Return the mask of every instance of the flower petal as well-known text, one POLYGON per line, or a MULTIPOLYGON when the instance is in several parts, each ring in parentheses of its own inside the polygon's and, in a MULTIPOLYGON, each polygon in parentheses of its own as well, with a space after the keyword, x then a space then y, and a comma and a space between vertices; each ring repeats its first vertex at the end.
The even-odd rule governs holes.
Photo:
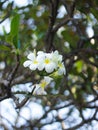
POLYGON ((32 64, 28 67, 32 70, 36 70, 37 69, 37 65, 36 64, 32 64))
POLYGON ((44 76, 44 79, 47 83, 48 84, 54 79, 48 76, 44 76))
POLYGON ((46 54, 42 51, 38 51, 37 54, 38 55, 44 55, 46 54))
POLYGON ((35 59, 35 54, 34 53, 30 53, 27 57, 28 59, 33 60, 35 59))
POLYGON ((58 71, 59 76, 60 75, 64 74, 64 76, 66 72, 65 68, 64 63, 60 63, 60 65, 58 71))
POLYGON ((30 66, 31 63, 33 63, 29 60, 25 61, 23 64, 23 66, 26 67, 30 66))
POLYGON ((54 71, 54 67, 50 64, 49 64, 45 66, 45 71, 48 73, 50 73, 54 71))
POLYGON ((44 69, 44 64, 39 64, 38 67, 39 72, 40 71, 44 69))

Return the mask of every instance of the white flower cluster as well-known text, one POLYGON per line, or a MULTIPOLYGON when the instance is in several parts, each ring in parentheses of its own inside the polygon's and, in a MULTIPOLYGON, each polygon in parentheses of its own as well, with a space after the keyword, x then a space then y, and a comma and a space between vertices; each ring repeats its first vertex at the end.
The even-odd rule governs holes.
POLYGON ((65 66, 64 68, 64 63, 62 61, 63 59, 62 54, 61 56, 57 50, 55 51, 50 53, 46 53, 42 51, 38 51, 36 54, 35 50, 33 53, 31 53, 27 56, 28 60, 23 63, 24 67, 28 67, 32 70, 34 70, 38 69, 40 71, 44 70, 48 73, 53 73, 51 72, 57 71, 58 73, 58 75, 62 75, 66 73, 65 66))

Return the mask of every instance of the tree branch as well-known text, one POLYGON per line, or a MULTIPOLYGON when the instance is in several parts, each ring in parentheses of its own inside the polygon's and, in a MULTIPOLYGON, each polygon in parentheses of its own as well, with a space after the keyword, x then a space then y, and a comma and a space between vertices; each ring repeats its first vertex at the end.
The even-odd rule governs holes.
POLYGON ((46 35, 45 41, 46 45, 46 50, 47 52, 54 48, 53 42, 54 36, 54 32, 52 31, 53 29, 54 24, 55 24, 57 13, 58 6, 59 4, 59 0, 53 0, 55 1, 51 0, 50 1, 50 12, 51 10, 50 15, 49 24, 48 29, 46 35))

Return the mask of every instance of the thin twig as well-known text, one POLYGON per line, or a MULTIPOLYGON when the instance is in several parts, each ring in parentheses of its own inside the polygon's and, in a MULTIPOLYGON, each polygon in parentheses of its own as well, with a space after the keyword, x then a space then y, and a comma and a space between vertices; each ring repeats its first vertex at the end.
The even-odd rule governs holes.
POLYGON ((34 87, 30 93, 28 95, 30 96, 25 97, 21 102, 21 103, 16 104, 16 108, 14 109, 18 109, 24 106, 30 97, 33 93, 36 87, 35 85, 34 87))

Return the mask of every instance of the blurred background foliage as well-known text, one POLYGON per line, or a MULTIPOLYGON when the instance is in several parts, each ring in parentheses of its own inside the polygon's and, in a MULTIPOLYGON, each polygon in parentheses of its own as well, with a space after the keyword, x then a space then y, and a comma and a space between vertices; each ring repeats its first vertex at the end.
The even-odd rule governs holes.
MULTIPOLYGON (((91 107, 87 100, 89 96, 92 96, 95 103, 98 99, 98 0, 81 0, 83 1, 75 0, 60 0, 62 1, 56 0, 39 0, 38 3, 32 0, 28 1, 27 5, 22 6, 18 6, 15 1, 5 0, 1 0, 0 3, 0 63, 0 75, 1 81, 6 80, 17 63, 17 59, 16 58, 18 54, 20 59, 20 64, 18 69, 11 83, 11 89, 18 85, 22 84, 31 83, 36 83, 40 78, 39 72, 32 72, 26 68, 23 67, 23 63, 26 59, 26 55, 31 52, 35 49, 39 51, 40 50, 50 52, 53 50, 58 50, 63 56, 65 64, 66 70, 66 75, 62 77, 58 77, 51 85, 46 88, 47 93, 55 95, 52 102, 51 97, 47 96, 44 98, 33 97, 40 99, 42 103, 40 103, 43 107, 44 110, 47 106, 51 108, 51 110, 55 109, 55 106, 59 104, 67 101, 68 102, 73 101, 74 107, 70 109, 70 113, 66 113, 70 115, 75 108, 79 110, 81 119, 86 123, 84 117, 82 109, 83 110, 91 107), (6 19, 10 27, 8 29, 5 23, 6 19), (60 99, 54 103, 55 98, 60 99), (53 40, 50 42, 49 38, 53 40), (55 14, 55 10, 57 11, 55 14)), ((5 96, 7 92, 3 86, 4 86, 3 82, 0 83, 2 89, 0 89, 0 95, 1 97, 5 96)), ((96 109, 97 111, 98 106, 95 106, 94 109, 97 115, 96 109)), ((94 115, 93 119, 98 121, 98 118, 94 115)), ((39 129, 41 126, 41 120, 38 121, 40 122, 39 129)), ((35 119, 36 128, 38 127, 35 119)), ((79 127, 73 127, 74 130, 79 127)), ((63 119, 59 120, 61 123, 63 119)))

